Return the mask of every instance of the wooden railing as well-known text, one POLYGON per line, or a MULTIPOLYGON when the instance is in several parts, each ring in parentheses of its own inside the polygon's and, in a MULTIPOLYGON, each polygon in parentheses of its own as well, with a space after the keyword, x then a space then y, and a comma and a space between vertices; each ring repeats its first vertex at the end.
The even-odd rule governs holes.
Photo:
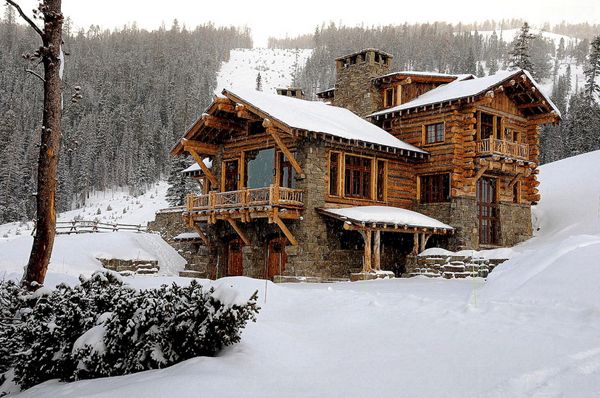
POLYGON ((220 209, 245 208, 261 206, 282 206, 303 207, 303 191, 299 189, 286 188, 271 185, 270 187, 260 188, 248 188, 236 191, 218 192, 210 192, 209 194, 197 195, 189 195, 187 199, 187 211, 213 210, 220 209))
POLYGON ((492 138, 484 139, 477 142, 477 154, 496 154, 522 159, 528 159, 529 155, 528 145, 492 138))

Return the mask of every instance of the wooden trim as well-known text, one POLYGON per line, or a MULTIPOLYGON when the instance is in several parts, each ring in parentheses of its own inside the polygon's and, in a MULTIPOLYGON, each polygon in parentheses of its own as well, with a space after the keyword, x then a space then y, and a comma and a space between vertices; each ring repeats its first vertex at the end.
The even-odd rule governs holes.
POLYGON ((205 143, 199 141, 182 138, 181 143, 184 149, 189 152, 193 150, 199 153, 207 155, 211 155, 213 156, 217 154, 220 147, 217 145, 205 143))
POLYGON ((275 210, 272 217, 273 221, 277 224, 284 234, 290 243, 290 244, 294 246, 298 246, 298 242, 294 236, 291 232, 287 227, 281 218, 280 218, 277 210, 275 210))
POLYGON ((205 165, 202 156, 193 149, 186 149, 196 161, 206 176, 214 186, 218 186, 218 181, 217 179, 210 169, 205 165))
POLYGON ((229 217, 225 218, 231 226, 239 236, 241 238, 245 245, 250 245, 250 240, 243 230, 241 229, 235 220, 229 217))
POLYGON ((272 136, 280 150, 282 151, 292 166, 295 170, 299 178, 305 178, 302 168, 293 155, 287 147, 283 142, 276 129, 271 126, 267 126, 266 129, 268 133, 272 136))

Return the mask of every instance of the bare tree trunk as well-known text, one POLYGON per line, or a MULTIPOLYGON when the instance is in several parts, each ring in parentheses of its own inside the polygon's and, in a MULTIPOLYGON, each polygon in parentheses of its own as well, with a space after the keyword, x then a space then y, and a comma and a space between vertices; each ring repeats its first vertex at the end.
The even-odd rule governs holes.
POLYGON ((36 231, 28 264, 22 282, 24 286, 33 287, 32 282, 43 284, 52 252, 55 234, 56 217, 55 204, 58 158, 60 148, 62 103, 61 98, 61 56, 62 32, 63 16, 61 10, 62 0, 43 0, 40 7, 44 22, 43 32, 31 21, 13 1, 7 0, 9 4, 15 6, 21 15, 41 37, 43 44, 40 53, 44 68, 44 101, 43 118, 38 166, 36 207, 37 211, 36 231))

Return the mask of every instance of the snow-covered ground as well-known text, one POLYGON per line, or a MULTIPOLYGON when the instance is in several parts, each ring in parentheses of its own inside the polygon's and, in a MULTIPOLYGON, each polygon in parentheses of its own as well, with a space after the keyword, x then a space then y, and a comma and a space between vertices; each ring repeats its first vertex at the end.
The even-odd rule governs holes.
POLYGON ((230 60, 223 63, 217 76, 217 84, 216 93, 218 94, 225 88, 236 88, 255 89, 257 76, 260 72, 263 91, 274 93, 276 88, 289 87, 293 82, 294 77, 304 66, 313 51, 309 49, 280 49, 255 48, 251 49, 235 49, 230 51, 230 60))
MULTIPOLYGON (((165 396, 194 397, 199 395, 229 397, 473 397, 600 397, 600 177, 600 151, 540 167, 542 201, 535 210, 536 237, 508 251, 512 258, 494 270, 486 283, 482 279, 450 280, 418 278, 329 284, 275 285, 269 282, 244 278, 226 278, 205 284, 225 284, 237 288, 243 297, 258 289, 262 308, 257 323, 248 325, 239 344, 225 350, 217 358, 195 358, 169 368, 121 377, 84 381, 68 384, 50 381, 22 393, 18 397, 161 397, 165 396)), ((133 285, 145 287, 168 281, 185 281, 177 278, 132 278, 133 285)))
MULTIPOLYGON (((88 233, 76 235, 58 235, 55 240, 55 245, 48 273, 75 276, 82 274, 88 275, 102 267, 98 258, 112 258, 140 260, 158 260, 161 275, 176 275, 185 267, 185 260, 158 235, 149 233, 125 232, 88 233)), ((82 208, 61 213, 57 217, 58 221, 71 221, 75 219, 94 220, 110 223, 145 225, 152 220, 157 210, 168 207, 165 196, 168 185, 164 182, 160 182, 148 190, 145 194, 135 197, 130 195, 125 188, 93 193, 82 208)), ((31 235, 33 223, 9 223, 0 225, 0 278, 20 276, 24 267, 27 262, 33 239, 31 235)))

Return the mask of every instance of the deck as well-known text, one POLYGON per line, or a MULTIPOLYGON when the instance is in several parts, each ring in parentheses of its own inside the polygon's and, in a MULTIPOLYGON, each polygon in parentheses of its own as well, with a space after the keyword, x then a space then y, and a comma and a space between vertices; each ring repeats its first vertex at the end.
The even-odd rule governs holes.
POLYGON ((195 221, 206 221, 212 223, 219 219, 239 219, 244 222, 249 221, 254 218, 263 218, 272 217, 275 212, 282 218, 297 218, 301 216, 300 212, 304 207, 304 191, 299 189, 287 188, 272 185, 264 188, 247 188, 235 191, 215 192, 199 195, 188 195, 186 205, 186 214, 195 221))
POLYGON ((519 144, 519 143, 491 138, 487 138, 477 142, 477 156, 488 156, 497 155, 505 157, 522 160, 528 160, 529 156, 529 149, 527 144, 519 144))

